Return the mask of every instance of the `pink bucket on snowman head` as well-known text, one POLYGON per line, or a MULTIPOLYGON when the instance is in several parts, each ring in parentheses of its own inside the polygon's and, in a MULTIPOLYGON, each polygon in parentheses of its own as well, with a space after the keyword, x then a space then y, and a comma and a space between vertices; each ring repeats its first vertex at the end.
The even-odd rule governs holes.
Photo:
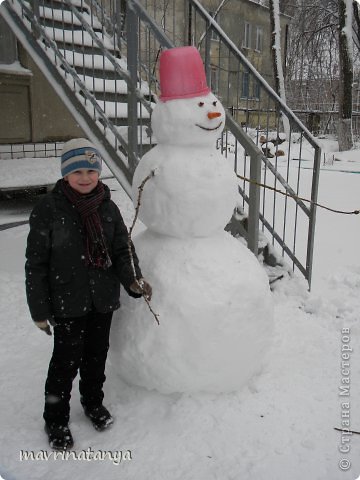
POLYGON ((200 55, 197 49, 191 45, 185 47, 181 47, 169 49, 163 52, 160 57, 160 87, 161 91, 160 100, 164 102, 171 100, 189 98, 206 95, 211 91, 207 84, 206 77, 203 63, 200 55))

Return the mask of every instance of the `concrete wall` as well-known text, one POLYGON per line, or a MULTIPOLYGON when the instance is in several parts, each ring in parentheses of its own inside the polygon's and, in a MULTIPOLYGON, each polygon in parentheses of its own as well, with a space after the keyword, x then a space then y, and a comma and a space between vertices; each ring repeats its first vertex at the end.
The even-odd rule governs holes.
POLYGON ((22 48, 20 58, 23 66, 31 71, 33 74, 31 86, 31 95, 30 99, 31 103, 32 131, 32 141, 34 142, 67 140, 77 136, 84 136, 82 131, 66 108, 56 92, 41 72, 28 54, 22 48))
POLYGON ((76 136, 83 136, 83 133, 52 87, 22 46, 18 45, 18 63, 9 65, 5 63, 0 64, 0 103, 1 107, 0 126, 0 143, 17 143, 63 141, 76 136))
POLYGON ((0 73, 0 102, 1 106, 0 125, 0 143, 30 142, 32 137, 31 132, 30 93, 31 73, 27 74, 11 73, 10 71, 6 73, 0 73))

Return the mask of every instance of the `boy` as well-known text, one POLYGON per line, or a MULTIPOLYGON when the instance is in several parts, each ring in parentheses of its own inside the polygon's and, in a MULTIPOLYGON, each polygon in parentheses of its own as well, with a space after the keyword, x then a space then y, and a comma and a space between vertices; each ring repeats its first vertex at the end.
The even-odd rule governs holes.
POLYGON ((150 300, 152 292, 151 287, 142 277, 137 256, 132 244, 132 253, 136 274, 135 279, 128 247, 128 233, 118 208, 110 198, 110 189, 99 180, 102 159, 94 145, 85 139, 74 139, 64 144, 61 159, 62 179, 58 180, 52 192, 43 197, 31 213, 25 265, 27 299, 31 315, 37 327, 51 336, 50 324, 54 327, 54 347, 45 387, 45 404, 43 416, 50 445, 53 449, 62 450, 73 447, 73 440, 68 424, 69 420, 72 383, 79 369, 80 375, 79 390, 84 411, 97 430, 103 430, 113 423, 113 418, 103 404, 103 388, 112 314, 120 305, 120 282, 130 296, 139 297, 144 295, 150 300))

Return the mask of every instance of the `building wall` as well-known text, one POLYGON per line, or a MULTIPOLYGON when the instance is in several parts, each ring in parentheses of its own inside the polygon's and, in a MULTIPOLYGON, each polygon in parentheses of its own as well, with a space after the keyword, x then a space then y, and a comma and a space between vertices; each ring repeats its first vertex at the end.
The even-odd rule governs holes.
MULTIPOLYGON (((0 144, 13 143, 40 142, 62 141, 84 134, 64 105, 55 91, 22 46, 15 41, 13 35, 8 32, 3 22, 0 26, 0 37, 9 45, 17 45, 15 58, 0 54, 0 103, 1 107, 0 126, 0 144)), ((5 48, 3 53, 7 52, 5 48)))
MULTIPOLYGON (((211 49, 212 77, 215 81, 211 85, 213 90, 217 93, 228 108, 234 108, 233 114, 239 122, 253 127, 266 125, 269 121, 268 112, 276 108, 262 90, 258 81, 233 55, 229 55, 228 50, 219 42, 214 39, 211 42, 211 49)), ((271 51, 271 38, 270 15, 269 9, 253 1, 247 0, 228 0, 220 11, 216 19, 223 30, 269 85, 274 89, 274 78, 271 51)), ((282 54, 285 60, 287 27, 291 18, 282 14, 281 18, 282 54)), ((219 4, 217 0, 203 0, 203 5, 210 11, 214 12, 219 4)))
MULTIPOLYGON (((220 26, 253 65, 262 75, 268 83, 273 84, 273 79, 271 53, 271 37, 270 16, 269 9, 251 0, 228 0, 221 9, 216 19, 220 26), (261 30, 262 34, 262 44, 259 50, 256 39, 257 35, 257 28, 261 30), (246 24, 250 25, 250 30, 249 41, 246 41, 246 24)), ((285 57, 286 39, 286 26, 290 21, 290 17, 281 14, 282 53, 285 57)), ((215 11, 220 2, 217 0, 203 0, 202 3, 208 11, 215 11)))
MULTIPOLYGON (((268 112, 276 109, 261 90, 259 83, 247 70, 241 63, 235 55, 230 54, 224 43, 211 34, 210 53, 211 74, 209 76, 209 83, 213 91, 222 101, 227 108, 232 109, 238 121, 252 126, 265 125, 269 120, 268 112), (257 111, 252 114, 251 110, 257 111)), ((274 87, 274 79, 271 52, 271 38, 270 15, 269 9, 251 0, 228 0, 219 11, 216 20, 225 33, 233 42, 270 86, 274 87)), ((206 24, 201 16, 193 10, 190 19, 192 35, 189 39, 189 24, 183 19, 188 18, 187 14, 188 4, 187 0, 171 0, 165 3, 154 0, 143 0, 143 4, 156 21, 161 24, 176 46, 186 45, 191 43, 200 48, 202 54, 205 58, 206 30, 206 24)), ((281 15, 282 54, 285 59, 287 27, 291 19, 288 15, 281 15)), ((153 50, 150 56, 151 61, 149 70, 157 72, 158 64, 158 43, 152 42, 153 50)), ((211 15, 215 12, 220 4, 221 0, 202 0, 201 4, 211 15)), ((146 42, 147 35, 145 30, 141 36, 142 58, 147 58, 145 52, 147 46, 146 42)))
POLYGON ((62 141, 71 138, 84 135, 82 131, 57 94, 51 85, 41 72, 32 59, 23 49, 21 49, 20 60, 23 66, 33 72, 30 95, 31 109, 32 137, 32 142, 62 141))
POLYGON ((19 143, 30 142, 32 137, 30 97, 30 87, 32 79, 32 75, 30 71, 20 70, 20 65, 18 64, 11 69, 6 67, 2 70, 0 64, 0 102, 1 106, 0 125, 0 143, 19 143))
MULTIPOLYGON (((0 103, 2 107, 2 114, 0 118, 0 143, 61 141, 84 134, 64 105, 52 87, 22 46, 17 44, 11 32, 7 31, 5 22, 0 18, 0 93, 0 103), (16 57, 24 69, 9 68, 16 57)), ((229 0, 220 11, 217 20, 223 29, 270 85, 274 84, 273 80, 270 45, 270 25, 268 9, 250 0, 229 0), (257 28, 262 30, 261 48, 257 48, 257 28), (247 41, 245 28, 249 28, 247 41)), ((230 84, 231 88, 226 107, 234 107, 238 120, 249 124, 249 115, 238 111, 244 106, 244 96, 241 91, 244 80, 245 71, 237 61, 223 53, 219 47, 219 42, 213 39, 211 45, 212 89, 217 93, 225 92, 224 97, 230 84)), ((155 0, 144 0, 149 13, 164 26, 169 37, 178 45, 188 45, 187 0, 173 0, 166 3, 166 12, 162 10, 163 2, 159 3, 155 0)), ((140 38, 140 44, 143 51, 142 58, 152 57, 155 64, 159 51, 158 46, 155 42, 152 48, 147 42, 148 37, 145 32, 140 38), (149 47, 154 49, 149 56, 144 53, 149 47)), ((246 108, 257 108, 259 100, 254 93, 257 87, 252 80, 248 87, 252 93, 246 100, 246 108)), ((209 12, 214 12, 219 4, 219 0, 203 0, 202 3, 209 12)), ((199 37, 204 30, 204 22, 192 17, 193 25, 199 22, 197 33, 199 37)), ((290 18, 283 16, 281 20, 283 33, 290 18)), ((285 51, 285 35, 283 35, 283 54, 285 51)))

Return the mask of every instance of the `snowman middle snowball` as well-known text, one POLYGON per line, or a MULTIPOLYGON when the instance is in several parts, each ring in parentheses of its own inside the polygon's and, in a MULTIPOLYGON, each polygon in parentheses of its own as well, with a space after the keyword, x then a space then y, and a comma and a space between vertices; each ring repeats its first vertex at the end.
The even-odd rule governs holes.
POLYGON ((146 185, 143 192, 139 217, 148 228, 159 233, 182 238, 187 237, 205 237, 223 229, 230 219, 238 196, 237 181, 231 166, 215 147, 216 141, 220 136, 225 124, 225 113, 223 107, 213 93, 204 96, 186 99, 177 99, 166 102, 159 102, 153 111, 152 120, 153 133, 158 144, 143 157, 135 172, 133 182, 133 203, 137 205, 138 195, 138 187, 152 170, 156 174, 146 185))

